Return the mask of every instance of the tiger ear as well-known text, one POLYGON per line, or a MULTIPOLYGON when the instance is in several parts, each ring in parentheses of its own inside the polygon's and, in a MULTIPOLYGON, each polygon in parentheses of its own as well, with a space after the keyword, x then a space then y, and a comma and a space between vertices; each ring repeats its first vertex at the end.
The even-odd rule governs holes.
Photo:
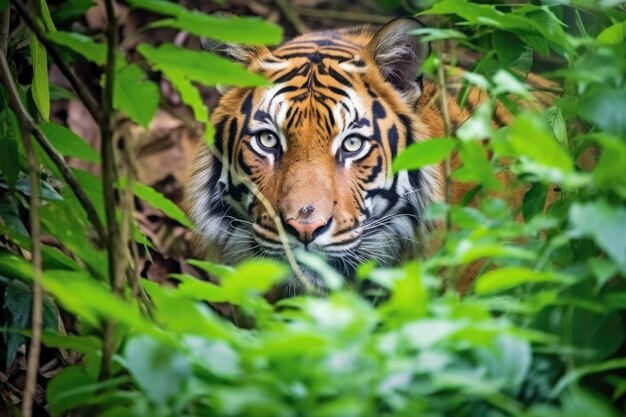
POLYGON ((424 27, 418 20, 410 18, 398 18, 388 23, 377 32, 367 46, 368 51, 378 66, 384 79, 390 83, 405 96, 418 96, 421 92, 421 80, 420 67, 431 51, 429 46, 420 42, 419 37, 409 32, 424 27))

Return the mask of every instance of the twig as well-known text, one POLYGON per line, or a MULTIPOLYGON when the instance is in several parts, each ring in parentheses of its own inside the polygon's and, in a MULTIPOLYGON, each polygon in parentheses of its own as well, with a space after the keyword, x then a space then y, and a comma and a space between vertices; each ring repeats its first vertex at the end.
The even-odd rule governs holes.
POLYGON ((13 0, 12 3, 20 16, 30 28, 35 35, 44 46, 61 72, 69 82, 80 100, 81 100, 93 118, 98 122, 102 119, 102 114, 96 100, 81 80, 77 77, 69 66, 64 60, 39 26, 24 4, 17 0, 13 0))
POLYGON ((41 241, 39 209, 40 184, 39 179, 39 169, 30 135, 29 122, 27 114, 21 106, 16 103, 21 104, 17 88, 11 76, 5 54, 0 54, 0 71, 2 79, 10 97, 11 104, 18 117, 20 124, 20 129, 29 167, 30 199, 30 231, 32 243, 32 258, 33 272, 32 295, 32 329, 29 350, 26 379, 22 404, 22 416, 31 417, 32 413, 39 365, 42 324, 42 299, 41 276, 41 241))
POLYGON ((325 10, 310 8, 299 7, 294 9, 299 15, 309 17, 315 18, 339 20, 353 22, 380 24, 384 24, 390 21, 393 18, 390 16, 369 14, 367 13, 360 13, 331 10, 325 10))
POLYGON ((0 53, 6 56, 8 48, 9 35, 10 23, 10 7, 8 7, 4 12, 0 12, 0 53))
MULTIPOLYGON (((452 130, 448 106, 448 102, 444 69, 444 63, 442 55, 442 47, 441 43, 437 43, 434 48, 438 58, 437 75, 437 79, 440 95, 439 105, 442 115, 444 123, 444 137, 450 137, 452 130)), ((445 203, 448 207, 451 201, 452 192, 451 175, 451 155, 449 153, 444 162, 444 187, 445 203)), ((451 231, 452 223, 451 211, 449 206, 446 213, 444 244, 451 231)), ((452 279, 447 279, 448 284, 452 283, 452 279)), ((455 275, 452 271, 451 275, 455 275)))
MULTIPOLYGON (((122 246, 126 243, 120 240, 120 232, 116 216, 116 202, 115 187, 117 183, 117 174, 116 170, 113 132, 114 128, 113 91, 115 72, 116 51, 118 42, 117 23, 113 7, 112 0, 105 0, 105 7, 107 19, 107 59, 105 71, 106 76, 101 105, 102 117, 100 121, 103 188, 105 211, 107 226, 107 255, 109 275, 109 282, 113 293, 121 297, 123 293, 123 274, 119 272, 124 270, 125 257, 118 257, 119 251, 118 246, 122 246)), ((111 363, 115 348, 115 321, 107 320, 104 334, 102 359, 99 380, 103 381, 110 376, 111 363)))
POLYGON ((275 0, 276 4, 281 11, 285 17, 292 25, 296 31, 300 34, 306 33, 310 31, 309 27, 303 22, 298 13, 293 6, 290 1, 286 0, 275 0))

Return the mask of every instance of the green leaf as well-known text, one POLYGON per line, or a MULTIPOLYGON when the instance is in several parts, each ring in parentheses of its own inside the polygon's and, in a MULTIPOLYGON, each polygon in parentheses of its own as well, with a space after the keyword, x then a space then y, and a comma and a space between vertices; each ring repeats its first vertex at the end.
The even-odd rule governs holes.
MULTIPOLYGON (((181 224, 189 228, 193 227, 191 223, 187 218, 184 212, 174 203, 163 195, 147 185, 141 183, 133 182, 133 191, 136 196, 156 208, 162 211, 169 217, 177 221, 181 224)), ((119 185, 120 189, 126 187, 126 180, 122 178, 119 185)))
POLYGON ((32 96, 36 106, 41 116, 45 121, 49 120, 50 106, 50 98, 48 76, 47 54, 45 48, 33 33, 31 35, 31 57, 33 65, 33 80, 31 88, 32 96))
POLYGON ((187 259, 187 263, 200 269, 219 278, 224 278, 231 275, 235 272, 235 268, 231 266, 223 265, 207 261, 203 261, 191 259, 187 259))
POLYGON ((615 46, 622 45, 626 36, 626 20, 612 25, 603 30, 596 38, 599 43, 607 45, 613 45, 615 46))
POLYGON ((160 96, 160 92, 158 86, 154 83, 146 79, 146 74, 136 65, 130 64, 121 68, 116 71, 114 91, 114 107, 124 113, 135 122, 147 128, 158 107, 160 96))
POLYGON ((573 282, 571 277, 553 272, 545 272, 535 271, 527 268, 519 267, 504 267, 489 271, 479 277, 476 282, 475 287, 476 294, 483 294, 495 292, 519 286, 528 283, 563 283, 565 284, 573 282))
POLYGON ((0 0, 0 12, 3 12, 8 8, 9 4, 9 0, 0 0))
POLYGON ((124 354, 128 368, 132 376, 139 386, 151 400, 159 404, 164 404, 183 393, 183 389, 191 377, 191 365, 185 355, 178 351, 174 347, 145 335, 141 335, 133 338, 127 343, 124 354))
POLYGON ((95 150, 83 139, 64 126, 51 122, 40 125, 40 128, 44 134, 52 144, 63 156, 77 158, 89 162, 100 163, 100 158, 99 153, 95 150))
POLYGON ((140 44, 137 49, 149 62, 155 69, 163 71, 170 78, 178 78, 182 77, 190 81, 198 82, 204 85, 211 86, 222 84, 242 86, 264 86, 270 84, 260 75, 251 73, 242 65, 216 55, 203 51, 188 50, 172 44, 165 44, 155 48, 146 44, 140 44))
POLYGON ((524 51, 525 47, 518 37, 511 33, 503 31, 497 31, 493 33, 492 38, 493 47, 500 60, 501 63, 505 65, 509 65, 518 59, 524 51))
POLYGON ((579 101, 577 111, 578 115, 585 120, 591 123, 597 124, 602 130, 622 137, 626 136, 626 117, 624 117, 624 110, 626 107, 626 87, 619 88, 609 85, 596 85, 586 91, 579 101))
POLYGON ((53 42, 59 45, 65 46, 76 52, 86 58, 86 59, 99 65, 103 65, 106 61, 107 52, 107 48, 105 44, 97 43, 91 38, 81 34, 73 32, 64 32, 60 31, 55 33, 49 33, 48 38, 53 42))
POLYGON ((573 162, 568 152, 556 141, 547 127, 540 118, 530 112, 525 112, 518 116, 511 127, 511 142, 514 149, 519 155, 526 156, 545 166, 559 169, 566 172, 571 172, 573 169, 573 162))
POLYGON ((452 151, 457 142, 453 139, 447 137, 442 139, 433 139, 411 144, 394 159, 393 164, 393 172, 396 173, 403 170, 411 170, 418 169, 424 166, 435 164, 445 159, 452 151))
MULTIPOLYGON (((29 329, 30 325, 32 294, 30 288, 24 283, 17 280, 12 280, 7 287, 3 297, 5 301, 4 306, 6 320, 2 324, 14 329, 29 329)), ((14 332, 9 332, 6 337, 6 344, 7 348, 6 357, 6 369, 9 369, 15 358, 19 347, 26 342, 26 338, 21 334, 14 332)))
POLYGON ((496 176, 493 168, 487 158, 486 151, 481 143, 474 141, 463 141, 459 153, 464 164, 453 173, 453 178, 465 182, 477 182, 483 185, 486 189, 495 190, 499 190, 503 188, 496 176))
POLYGON ((612 189, 618 192, 621 190, 621 196, 626 199, 626 177, 623 172, 626 172, 626 143, 619 138, 610 136, 605 134, 597 134, 592 137, 603 148, 598 162, 593 173, 594 183, 603 189, 612 189))
POLYGON ((38 0, 39 13, 43 22, 44 27, 47 32, 55 32, 57 31, 54 24, 52 19, 50 13, 46 0, 38 0))
POLYGON ((606 252, 620 268, 622 272, 626 272, 626 233, 624 233, 624 225, 626 225, 626 209, 622 206, 619 207, 610 205, 604 200, 594 202, 573 204, 569 212, 569 218, 573 233, 577 236, 589 236, 596 242, 598 246, 606 252))
POLYGON ((93 0, 67 0, 60 6, 55 7, 52 13, 53 19, 56 23, 62 24, 67 22, 76 20, 84 16, 88 9, 89 9, 96 4, 93 0))
POLYGON ((92 380, 82 368, 77 366, 69 366, 56 375, 49 383, 46 390, 46 398, 51 410, 52 416, 60 416, 65 412, 84 404, 97 393, 93 386, 96 381, 92 380), (86 390, 85 387, 92 387, 86 390))
POLYGON ((527 222, 535 216, 541 213, 545 206, 548 189, 548 186, 541 183, 534 183, 528 191, 524 195, 521 209, 525 220, 527 222))
POLYGON ((75 314, 90 324, 98 326, 102 319, 114 319, 120 324, 126 324, 131 330, 157 333, 156 329, 149 325, 141 315, 136 302, 126 302, 114 295, 107 286, 93 278, 83 271, 50 270, 44 272, 42 281, 43 285, 60 303, 65 309, 75 314))
POLYGON ((51 380, 46 389, 46 398, 51 410, 53 417, 59 417, 66 414, 67 411, 74 409, 80 406, 93 403, 93 399, 98 398, 98 393, 103 392, 107 389, 112 389, 119 388, 123 384, 128 383, 128 379, 126 376, 108 379, 104 381, 99 382, 92 378, 82 367, 74 366, 69 366, 64 369, 51 380))
POLYGON ((561 108, 556 106, 552 106, 545 111, 545 115, 551 128, 555 138, 561 145, 566 146, 568 145, 568 138, 567 129, 561 108))
POLYGON ((160 26, 177 28, 191 33, 195 35, 214 39, 225 42, 230 42, 254 45, 276 45, 282 40, 282 27, 256 18, 244 17, 225 17, 209 15, 194 11, 190 11, 179 5, 171 2, 160 0, 129 0, 130 6, 146 9, 158 13, 176 17, 158 22, 160 26))
POLYGON ((14 113, 8 109, 0 112, 0 148, 3 152, 0 152, 0 171, 4 176, 11 191, 15 190, 17 178, 18 178, 20 157, 18 149, 18 142, 20 135, 14 113))
MULTIPOLYGON (((40 195, 41 199, 51 201, 57 201, 62 200, 62 198, 55 189, 50 186, 46 181, 40 180, 40 195)), ((30 182, 29 178, 25 175, 21 174, 18 178, 16 185, 16 189, 22 193, 27 196, 31 196, 30 182)), ((0 180, 0 189, 3 183, 0 180)))

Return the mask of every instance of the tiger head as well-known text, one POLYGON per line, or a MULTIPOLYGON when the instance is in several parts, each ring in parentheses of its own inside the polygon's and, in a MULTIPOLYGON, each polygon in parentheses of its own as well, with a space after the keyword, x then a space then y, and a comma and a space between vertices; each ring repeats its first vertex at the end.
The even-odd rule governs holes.
MULTIPOLYGON (((428 167, 419 171, 392 173, 392 159, 409 144, 431 137, 427 122, 420 117, 418 105, 423 86, 419 70, 429 48, 408 32, 421 26, 416 20, 406 18, 394 20, 378 30, 370 26, 315 32, 298 37, 275 48, 206 43, 208 47, 245 64, 250 71, 261 74, 272 83, 269 87, 231 88, 223 94, 211 118, 216 131, 214 154, 204 145, 200 146, 186 192, 188 210, 198 229, 198 241, 208 259, 233 264, 251 256, 284 258, 285 253, 276 224, 278 220, 287 232, 290 247, 319 253, 348 278, 361 261, 372 259, 383 265, 395 264, 408 254, 419 250, 420 237, 425 225, 424 212, 429 203, 438 198, 439 178, 436 168, 428 167)), ((308 278, 318 287, 323 286, 314 272, 307 271, 308 278)))

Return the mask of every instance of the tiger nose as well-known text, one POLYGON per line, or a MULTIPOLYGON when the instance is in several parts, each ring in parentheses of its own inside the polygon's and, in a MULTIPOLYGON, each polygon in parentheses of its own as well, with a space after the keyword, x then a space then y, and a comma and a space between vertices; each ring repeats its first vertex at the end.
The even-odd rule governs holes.
POLYGON ((302 223, 293 218, 286 221, 288 227, 297 237, 300 241, 306 245, 312 241, 327 228, 330 222, 322 220, 316 220, 309 223, 302 223))

